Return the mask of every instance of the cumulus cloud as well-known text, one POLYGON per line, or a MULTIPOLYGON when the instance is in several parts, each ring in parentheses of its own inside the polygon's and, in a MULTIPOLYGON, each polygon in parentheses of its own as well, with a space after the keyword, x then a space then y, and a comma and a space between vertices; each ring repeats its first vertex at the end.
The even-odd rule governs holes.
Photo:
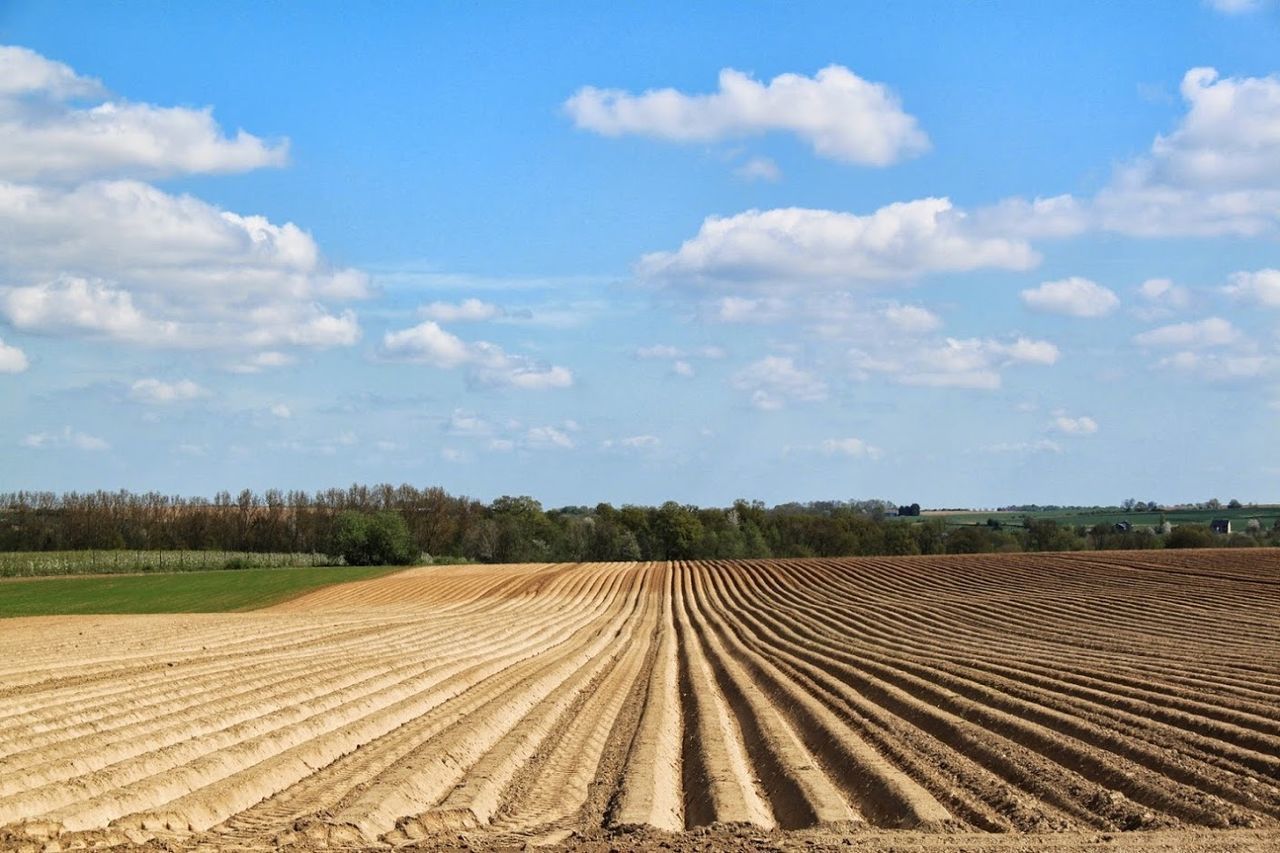
POLYGON ((768 356, 742 368, 732 377, 731 384, 736 389, 749 392, 752 405, 758 409, 769 411, 781 409, 789 402, 814 402, 825 400, 828 394, 826 383, 812 374, 796 366, 790 357, 768 356))
POLYGON ((153 378, 146 378, 135 381, 130 387, 129 397, 135 401, 150 405, 162 405, 193 400, 206 395, 207 391, 192 380, 186 379, 173 382, 167 382, 153 378))
POLYGON ((1061 410, 1053 412, 1052 428, 1063 434, 1077 436, 1090 435, 1096 433, 1099 427, 1097 422, 1092 417, 1086 416, 1073 417, 1061 410))
POLYGON ((1219 317, 1212 317, 1199 321, 1170 324, 1138 334, 1134 338, 1135 343, 1145 347, 1158 348, 1179 348, 1196 349, 1227 346, 1241 341, 1243 335, 1228 321, 1219 317))
POLYGON ((1280 77, 1221 77, 1214 68, 1200 67, 1186 71, 1179 90, 1188 109, 1177 126, 1168 134, 1157 134, 1147 152, 1118 166, 1107 184, 1093 198, 1077 198, 1067 195, 1035 200, 1009 199, 973 213, 971 225, 978 231, 1012 238, 1063 237, 1095 230, 1152 238, 1183 236, 1251 236, 1274 231, 1280 223, 1280 77))
POLYGON ((110 445, 104 439, 65 426, 60 432, 45 432, 28 434, 19 442, 22 446, 31 449, 42 450, 67 448, 85 451, 102 451, 110 449, 110 445))
POLYGON ((476 414, 460 409, 454 409, 445 428, 451 434, 463 436, 486 436, 492 433, 494 428, 490 422, 476 414))
POLYGON ((540 365, 523 356, 507 354, 500 346, 486 342, 466 342, 442 328, 435 321, 427 321, 411 328, 388 332, 384 336, 382 349, 385 357, 428 364, 441 369, 466 368, 471 379, 478 384, 488 386, 503 386, 531 390, 570 387, 573 383, 573 373, 565 367, 540 365))
POLYGON ((425 318, 438 322, 473 322, 493 319, 506 315, 499 306, 474 298, 468 298, 458 303, 452 303, 436 301, 421 307, 418 313, 425 318))
POLYGON ((1008 342, 991 339, 965 339, 947 338, 939 343, 887 349, 875 352, 854 348, 849 355, 856 377, 864 379, 880 374, 899 384, 911 386, 963 388, 981 390, 994 390, 1002 386, 1002 370, 1012 366, 1025 365, 1051 366, 1061 357, 1058 348, 1051 343, 1020 337, 1008 342))
POLYGON ((727 68, 720 71, 718 92, 691 96, 671 88, 650 91, 637 95, 621 90, 583 87, 564 103, 565 110, 579 128, 608 136, 638 135, 678 142, 711 141, 751 136, 774 131, 789 132, 808 142, 822 157, 860 165, 885 166, 928 150, 929 141, 914 117, 904 112, 896 95, 885 85, 865 80, 843 66, 830 65, 812 77, 784 73, 763 84, 747 74, 727 68))
POLYGON ((683 360, 677 360, 672 363, 672 374, 686 378, 692 378, 696 372, 692 364, 683 360))
POLYGON ((1269 308, 1280 308, 1280 269, 1264 269, 1252 272, 1246 271, 1236 272, 1230 276, 1230 284, 1223 289, 1230 296, 1241 301, 1269 308))
POLYGON ((23 351, 17 347, 5 344, 0 338, 0 374, 7 373, 14 374, 23 372, 28 369, 29 365, 28 359, 23 351))
POLYGON ((852 283, 907 280, 930 273, 963 271, 983 268, 1028 269, 1040 259, 1025 241, 971 233, 964 213, 955 209, 947 198, 929 198, 891 204, 867 215, 798 208, 751 210, 729 217, 708 217, 695 235, 675 251, 650 253, 641 258, 637 270, 642 280, 671 285, 711 287, 776 287, 790 285, 848 286, 852 283))
POLYGON ((327 302, 357 299, 369 294, 365 273, 329 264, 310 235, 293 223, 275 224, 264 217, 228 212, 189 195, 172 195, 138 179, 160 174, 237 171, 283 162, 284 146, 272 147, 245 133, 225 138, 206 110, 166 109, 113 101, 82 108, 80 100, 102 97, 102 86, 64 66, 21 48, 0 48, 0 217, 0 315, 18 328, 37 333, 82 336, 153 346, 197 348, 222 347, 244 348, 352 346, 360 337, 354 312, 327 307, 327 302))
POLYGON ((1080 318, 1096 318, 1108 315, 1119 306, 1120 300, 1113 291, 1083 277, 1071 277, 1066 279, 1045 282, 1035 288, 1021 291, 1021 299, 1027 307, 1034 311, 1080 318))
POLYGON ((900 305, 895 303, 887 306, 883 309, 882 316, 896 331, 909 334, 925 334, 940 329, 943 321, 936 314, 920 306, 908 305, 900 305))
POLYGON ((128 175, 146 177, 188 173, 227 173, 285 164, 288 156, 288 142, 268 143, 242 130, 232 137, 225 136, 207 108, 161 107, 106 98, 106 91, 99 82, 76 74, 72 69, 20 46, 0 46, 0 115, 0 177, 24 181, 76 181, 96 177, 128 175))
POLYGON ((288 419, 292 418, 292 412, 289 406, 282 403, 272 404, 269 410, 272 416, 281 419, 288 419))

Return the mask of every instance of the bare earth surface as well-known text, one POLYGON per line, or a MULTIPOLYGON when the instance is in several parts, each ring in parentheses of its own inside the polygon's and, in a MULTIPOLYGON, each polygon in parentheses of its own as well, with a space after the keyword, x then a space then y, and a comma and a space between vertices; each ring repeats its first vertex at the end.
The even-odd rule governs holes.
POLYGON ((183 850, 373 848, 497 850, 533 845, 601 850, 865 849, 879 851, 1280 851, 1280 551, 1252 550, 681 563, 431 567, 321 590, 270 610, 239 614, 27 618, 0 621, 0 848, 52 851, 87 846, 183 850))

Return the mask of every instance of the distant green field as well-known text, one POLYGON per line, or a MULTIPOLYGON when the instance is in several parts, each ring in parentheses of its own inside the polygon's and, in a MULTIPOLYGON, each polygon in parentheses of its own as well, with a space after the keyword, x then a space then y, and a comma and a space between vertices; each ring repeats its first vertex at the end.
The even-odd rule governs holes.
POLYGON ((1098 524, 1112 524, 1127 520, 1135 526, 1158 526, 1164 519, 1173 524, 1206 524, 1213 519, 1231 519, 1234 529, 1243 531, 1249 519, 1258 518, 1264 530, 1270 530, 1280 516, 1280 506, 1268 505, 1235 509, 1203 510, 1171 510, 1163 512, 1125 512, 1121 510, 1070 509, 1029 512, 968 511, 958 512, 925 512, 918 520, 939 519, 952 526, 983 524, 990 518, 1010 526, 1021 526, 1023 519, 1029 516, 1038 520, 1050 520, 1073 526, 1092 526, 1098 524))
POLYGON ((22 579, 0 581, 0 617, 79 614, 119 614, 220 612, 249 610, 271 605, 330 584, 367 579, 401 570, 391 567, 254 569, 146 575, 22 579))
POLYGON ((332 565, 335 558, 323 554, 301 553, 268 553, 190 550, 118 550, 0 552, 0 577, 33 577, 63 575, 80 575, 190 572, 226 569, 313 567, 332 565))

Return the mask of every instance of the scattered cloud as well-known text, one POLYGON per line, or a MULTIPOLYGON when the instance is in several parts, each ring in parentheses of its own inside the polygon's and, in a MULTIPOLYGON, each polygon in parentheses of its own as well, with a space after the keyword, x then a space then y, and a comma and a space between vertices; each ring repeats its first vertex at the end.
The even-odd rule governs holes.
POLYGON ((1167 317, 1188 308, 1191 303, 1191 293, 1188 288, 1174 284, 1169 278, 1152 278, 1145 281, 1140 285, 1137 292, 1143 304, 1134 311, 1141 320, 1152 321, 1167 317))
POLYGON ((5 373, 14 374, 26 371, 29 366, 29 360, 23 351, 17 347, 5 344, 0 338, 0 375, 5 373))
POLYGON ((1219 317, 1211 317, 1200 321, 1176 323, 1159 327, 1136 335, 1133 340, 1141 346, 1155 348, 1179 348, 1196 349, 1227 346, 1241 341, 1243 335, 1228 321, 1219 317))
POLYGON ((746 181, 757 181, 776 182, 780 180, 782 176, 781 171, 775 162, 767 157, 757 156, 751 158, 736 168, 733 173, 746 181))
POLYGON ((1230 275, 1230 284, 1223 289, 1228 295, 1241 301, 1269 308, 1280 308, 1280 269, 1264 269, 1253 272, 1243 271, 1230 275))
POLYGON ((1263 375, 1275 369, 1275 360, 1255 353, 1242 353, 1200 352, 1184 350, 1159 359, 1154 366, 1206 379, 1246 379, 1263 375))
POLYGON ((601 442, 601 448, 608 449, 639 450, 654 449, 661 445, 660 439, 654 435, 644 434, 615 439, 607 439, 601 442))
POLYGON ((264 351, 229 365, 227 369, 233 373, 246 374, 253 374, 262 372, 266 370, 292 365, 297 361, 296 357, 277 351, 264 351))
POLYGON ((414 327, 385 333, 383 341, 383 354, 389 358, 424 363, 442 369, 466 368, 472 381, 480 385, 536 390, 570 387, 573 383, 573 373, 565 367, 540 365, 523 356, 507 354, 500 346, 486 342, 466 342, 442 328, 434 321, 428 320, 414 327))
POLYGON ((445 428, 449 434, 461 436, 488 436, 495 430, 490 422, 476 414, 468 412, 462 409, 454 409, 445 428))
POLYGON ((134 401, 150 405, 164 405, 193 400, 207 395, 208 391, 189 379, 180 380, 175 382, 167 382, 153 378, 146 378, 135 381, 130 387, 129 396, 134 401))
POLYGON ((943 324, 941 318, 929 310, 919 306, 909 305, 901 305, 894 303, 884 308, 881 313, 885 320, 897 331, 909 334, 926 334, 940 329, 943 324))
POLYGON ((489 320, 504 316, 506 312, 497 305, 474 298, 468 298, 456 303, 452 303, 436 301, 419 308, 418 313, 424 318, 442 323, 457 322, 473 322, 489 320))
POLYGON ((672 363, 672 373, 678 376, 686 378, 692 378, 696 373, 695 368, 689 362, 682 360, 677 360, 672 363))
POLYGON ((271 406, 269 410, 271 415, 280 419, 290 419, 292 416, 292 411, 288 405, 282 403, 278 403, 271 406))
POLYGON ((729 67, 720 71, 718 92, 704 95, 688 95, 672 88, 653 90, 637 95, 621 90, 584 87, 567 100, 563 107, 578 128, 611 137, 637 135, 677 142, 704 142, 746 137, 776 131, 789 132, 810 143, 819 156, 859 165, 885 166, 927 151, 930 143, 914 117, 904 112, 896 95, 886 85, 867 81, 841 65, 830 65, 812 77, 783 73, 765 84, 729 67))
POLYGON ((79 181, 97 177, 126 175, 154 177, 182 174, 241 172, 268 166, 283 166, 288 160, 288 141, 269 143, 241 130, 233 137, 224 136, 208 108, 163 107, 108 98, 105 88, 98 81, 78 75, 71 68, 22 47, 0 45, 0 108, 0 176, 13 180, 36 181, 79 181))
MULTIPOLYGON (((1037 264, 1039 257, 1024 240, 975 234, 968 226, 966 216, 943 197, 890 204, 868 215, 802 208, 751 210, 730 217, 708 216, 696 234, 675 251, 650 253, 641 258, 636 269, 640 280, 660 285, 697 288, 767 288, 774 294, 781 287, 809 286, 846 287, 858 283, 910 280, 926 274, 990 268, 1024 270, 1037 264)), ((759 306, 751 303, 726 304, 724 309, 740 315, 759 306)))
POLYGON ((109 449, 110 445, 103 439, 65 426, 60 432, 47 432, 28 434, 19 442, 23 447, 40 450, 69 448, 84 451, 104 451, 109 449))
POLYGON ((1023 290, 1021 296, 1023 303, 1031 310, 1042 313, 1055 314, 1079 318, 1099 318, 1111 313, 1120 305, 1120 300, 1113 291, 1083 277, 1071 277, 1066 279, 1045 282, 1035 288, 1023 290))
POLYGON ((1058 410, 1053 413, 1051 425, 1054 430, 1067 435, 1079 436, 1095 434, 1099 428, 1097 421, 1091 417, 1087 416, 1072 417, 1062 410, 1058 410))
POLYGON ((271 145, 243 131, 224 137, 208 111, 106 101, 102 85, 24 48, 0 47, 0 174, 0 315, 16 328, 35 333, 96 338, 157 347, 203 348, 348 347, 360 338, 353 312, 325 306, 369 295, 365 273, 329 264, 310 235, 293 223, 276 224, 263 217, 226 211, 192 196, 167 193, 141 180, 161 175, 241 171, 285 163, 286 144, 271 145))
POLYGON ((854 348, 849 354, 857 378, 865 379, 875 375, 882 375, 899 384, 911 386, 962 388, 980 390, 993 390, 1002 387, 1002 369, 1017 365, 1052 366, 1061 357, 1058 348, 1052 343, 1020 337, 1009 342, 975 338, 966 339, 946 338, 941 343, 885 348, 877 352, 854 348))
POLYGON ((551 426, 531 427, 524 435, 523 446, 532 449, 572 449, 575 445, 572 439, 565 431, 551 426))
POLYGON ((768 356, 746 366, 735 374, 730 383, 738 390, 750 392, 751 403, 755 408, 768 411, 782 409, 788 402, 814 402, 825 400, 828 392, 825 382, 808 372, 796 366, 790 357, 768 356))
POLYGON ((860 458, 867 458, 876 459, 882 455, 882 451, 878 448, 869 444, 861 439, 852 437, 827 439, 820 444, 821 451, 828 455, 839 455, 860 458))

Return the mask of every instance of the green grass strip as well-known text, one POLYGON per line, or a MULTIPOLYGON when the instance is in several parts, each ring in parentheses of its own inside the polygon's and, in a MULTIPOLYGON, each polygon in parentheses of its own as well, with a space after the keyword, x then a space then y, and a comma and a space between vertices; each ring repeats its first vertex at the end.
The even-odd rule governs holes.
POLYGON ((0 581, 0 617, 82 614, 126 614, 221 612, 250 610, 272 605, 327 585, 372 578, 398 571, 400 567, 335 567, 331 568, 256 569, 148 575, 43 578, 0 581))

